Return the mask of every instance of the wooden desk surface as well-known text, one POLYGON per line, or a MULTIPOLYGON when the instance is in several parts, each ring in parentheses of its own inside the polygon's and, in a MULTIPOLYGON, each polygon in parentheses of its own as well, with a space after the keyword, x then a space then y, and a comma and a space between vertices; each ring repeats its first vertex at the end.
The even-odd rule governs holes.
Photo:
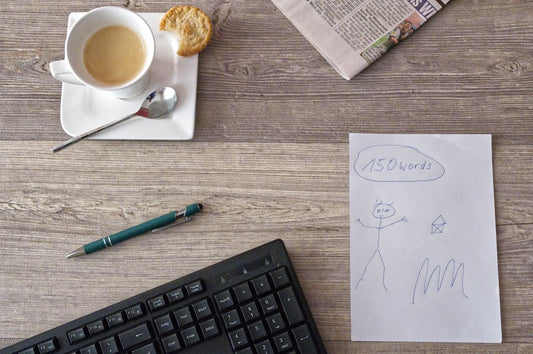
POLYGON ((199 59, 195 135, 193 141, 85 141, 52 155, 50 147, 66 139, 59 120, 61 86, 49 73, 49 62, 63 58, 68 14, 106 5, 124 6, 139 12, 163 12, 177 3, 165 1, 46 1, 2 1, 0 15, 0 253, 0 348, 8 345, 278 237, 285 240, 329 353, 382 351, 387 352, 533 352, 533 100, 533 2, 520 0, 454 1, 411 38, 354 79, 345 82, 268 0, 190 0, 211 16, 215 25, 214 37, 199 59), (348 138, 349 132, 414 133, 493 133, 494 171, 503 339, 503 345, 350 342, 349 263, 348 138), (66 260, 65 255, 80 245, 197 200, 205 204, 205 210, 194 222, 151 236, 140 237, 91 256, 66 260))

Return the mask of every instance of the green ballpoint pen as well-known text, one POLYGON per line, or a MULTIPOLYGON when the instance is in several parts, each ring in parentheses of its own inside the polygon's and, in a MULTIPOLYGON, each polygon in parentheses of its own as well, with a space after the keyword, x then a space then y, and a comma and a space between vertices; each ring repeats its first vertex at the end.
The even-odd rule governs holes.
POLYGON ((67 258, 71 258, 95 252, 102 249, 108 248, 112 246, 136 236, 143 234, 150 231, 154 232, 190 221, 193 219, 189 216, 201 211, 203 206, 199 203, 189 205, 183 209, 177 210, 140 224, 130 228, 92 242, 81 247, 68 255, 67 258), (178 218, 184 218, 179 220, 178 218))

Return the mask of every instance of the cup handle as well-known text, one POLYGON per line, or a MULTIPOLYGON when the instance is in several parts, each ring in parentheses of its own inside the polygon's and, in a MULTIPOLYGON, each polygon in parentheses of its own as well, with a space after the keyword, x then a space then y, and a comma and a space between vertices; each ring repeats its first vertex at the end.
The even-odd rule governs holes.
POLYGON ((84 85, 74 74, 70 66, 66 60, 61 60, 57 61, 54 61, 49 64, 51 75, 56 79, 62 82, 70 83, 80 85, 84 85))

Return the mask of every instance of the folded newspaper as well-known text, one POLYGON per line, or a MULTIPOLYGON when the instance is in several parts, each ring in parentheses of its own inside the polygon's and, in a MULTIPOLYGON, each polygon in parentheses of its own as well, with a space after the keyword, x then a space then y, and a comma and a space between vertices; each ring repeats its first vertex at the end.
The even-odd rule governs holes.
POLYGON ((409 36, 451 0, 271 0, 304 36, 328 61, 343 78, 349 80, 383 55, 390 49, 409 36))

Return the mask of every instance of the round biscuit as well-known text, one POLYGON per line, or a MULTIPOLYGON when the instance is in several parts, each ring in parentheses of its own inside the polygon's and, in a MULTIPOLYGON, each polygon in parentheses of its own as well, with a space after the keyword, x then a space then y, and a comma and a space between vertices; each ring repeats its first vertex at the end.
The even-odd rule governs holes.
POLYGON ((181 56, 190 56, 198 53, 206 47, 212 37, 213 27, 210 18, 201 10, 195 6, 185 5, 178 5, 166 12, 161 19, 159 27, 160 30, 169 31, 178 34, 180 39, 179 41, 180 45, 177 54, 181 56))

